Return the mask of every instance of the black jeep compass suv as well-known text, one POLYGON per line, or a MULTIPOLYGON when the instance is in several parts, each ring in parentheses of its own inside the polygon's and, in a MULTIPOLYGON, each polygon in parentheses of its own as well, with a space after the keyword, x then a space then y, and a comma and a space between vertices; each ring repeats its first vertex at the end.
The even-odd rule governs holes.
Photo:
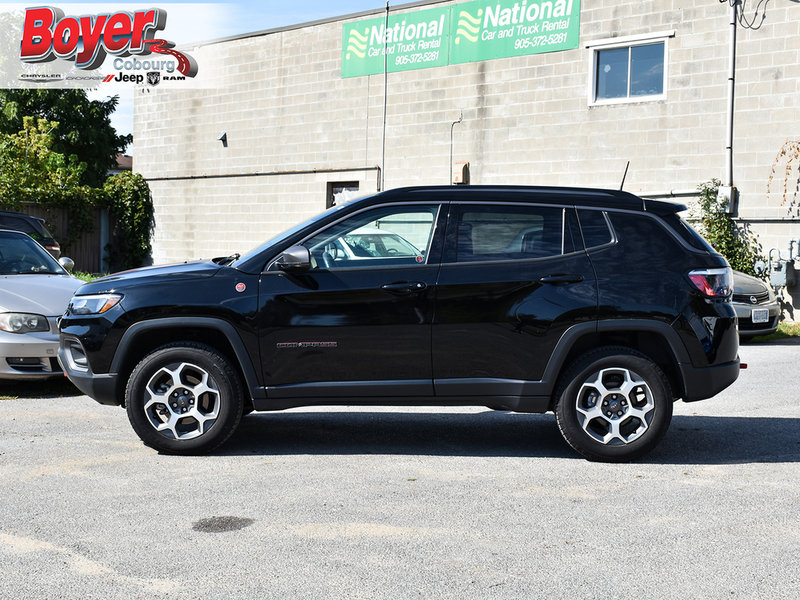
POLYGON ((676 215, 684 206, 642 199, 624 192, 589 189, 472 186, 403 188, 380 193, 338 206, 241 256, 141 269, 109 276, 79 288, 61 321, 60 361, 73 384, 100 403, 125 406, 131 424, 146 445, 167 453, 189 454, 213 451, 233 434, 244 413, 311 405, 475 405, 517 412, 554 412, 562 435, 573 448, 592 460, 627 461, 648 452, 668 430, 674 400, 695 401, 710 397, 734 382, 739 372, 737 323, 730 301, 732 273, 726 261, 676 215))

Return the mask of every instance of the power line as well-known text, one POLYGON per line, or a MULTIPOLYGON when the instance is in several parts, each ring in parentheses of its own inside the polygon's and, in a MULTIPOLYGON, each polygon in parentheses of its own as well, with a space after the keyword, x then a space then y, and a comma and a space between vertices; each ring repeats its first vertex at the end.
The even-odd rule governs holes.
POLYGON ((738 21, 741 26, 746 29, 757 30, 761 28, 766 18, 766 6, 770 0, 758 0, 754 10, 752 12, 752 17, 748 19, 747 15, 750 11, 748 8, 748 3, 753 4, 748 0, 719 0, 719 2, 728 4, 732 7, 737 4, 740 6, 738 12, 738 21))

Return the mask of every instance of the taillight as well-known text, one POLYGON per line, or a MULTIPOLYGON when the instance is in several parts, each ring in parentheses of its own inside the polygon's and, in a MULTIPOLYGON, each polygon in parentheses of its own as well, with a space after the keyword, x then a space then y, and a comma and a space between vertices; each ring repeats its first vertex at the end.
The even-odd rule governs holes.
POLYGON ((722 268, 717 268, 696 270, 689 272, 689 278, 699 291, 705 295, 711 297, 726 297, 732 294, 732 270, 727 266, 722 268))

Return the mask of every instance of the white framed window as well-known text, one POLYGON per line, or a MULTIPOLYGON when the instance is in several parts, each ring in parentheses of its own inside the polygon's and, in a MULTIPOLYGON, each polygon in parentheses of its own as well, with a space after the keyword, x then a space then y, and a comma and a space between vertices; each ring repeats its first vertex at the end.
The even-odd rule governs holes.
POLYGON ((667 88, 668 40, 675 35, 674 30, 663 32, 598 40, 587 43, 586 47, 590 49, 590 76, 588 95, 588 105, 600 105, 662 100, 666 98, 667 88))

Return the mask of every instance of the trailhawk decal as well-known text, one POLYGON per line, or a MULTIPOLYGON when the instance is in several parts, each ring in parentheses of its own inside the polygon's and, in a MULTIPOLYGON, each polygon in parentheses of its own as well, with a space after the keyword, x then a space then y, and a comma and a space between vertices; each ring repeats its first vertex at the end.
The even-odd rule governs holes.
POLYGON ((338 348, 338 342, 329 342, 313 341, 311 342, 286 342, 276 343, 276 349, 295 349, 318 348, 338 348))

